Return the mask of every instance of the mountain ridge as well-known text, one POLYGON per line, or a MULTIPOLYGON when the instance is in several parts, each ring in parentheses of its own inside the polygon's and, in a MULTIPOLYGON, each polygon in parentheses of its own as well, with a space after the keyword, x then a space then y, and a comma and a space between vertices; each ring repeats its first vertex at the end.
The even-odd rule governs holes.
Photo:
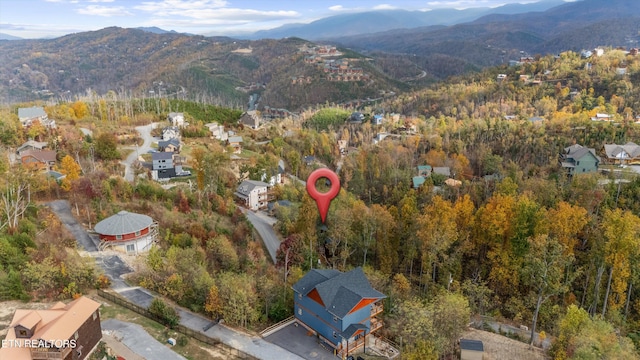
POLYGON ((456 9, 436 9, 427 11, 391 10, 370 11, 337 15, 323 18, 307 24, 286 24, 280 27, 239 36, 239 38, 253 40, 265 38, 282 38, 292 36, 301 37, 310 40, 323 40, 346 35, 359 35, 368 33, 427 26, 444 25, 448 26, 468 22, 489 14, 501 14, 524 13, 545 10, 563 4, 564 0, 545 0, 536 3, 520 4, 508 4, 493 8, 485 7, 469 8, 460 10, 456 9))

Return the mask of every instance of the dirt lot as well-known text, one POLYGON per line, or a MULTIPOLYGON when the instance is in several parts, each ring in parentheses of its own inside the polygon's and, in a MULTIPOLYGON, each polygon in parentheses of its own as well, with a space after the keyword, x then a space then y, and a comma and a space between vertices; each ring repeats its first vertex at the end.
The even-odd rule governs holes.
POLYGON ((18 301, 6 301, 4 302, 0 302, 0 338, 4 338, 7 333, 7 331, 16 309, 46 309, 52 306, 56 302, 46 303, 26 303, 18 301))
POLYGON ((509 338, 501 335, 485 331, 475 329, 471 329, 463 334, 462 338, 482 341, 484 346, 484 353, 483 360, 542 360, 546 359, 544 352, 540 349, 536 348, 532 348, 527 344, 509 338))

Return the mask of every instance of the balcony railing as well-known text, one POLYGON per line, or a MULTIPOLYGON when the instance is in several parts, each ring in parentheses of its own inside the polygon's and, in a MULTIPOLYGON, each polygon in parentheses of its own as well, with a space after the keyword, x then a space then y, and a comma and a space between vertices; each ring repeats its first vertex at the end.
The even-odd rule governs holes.
POLYGON ((352 340, 347 343, 348 344, 341 343, 343 346, 336 349, 336 356, 343 358, 353 353, 357 350, 365 345, 365 337, 361 337, 356 340, 352 340))
POLYGON ((376 318, 371 318, 370 333, 374 332, 383 327, 383 321, 376 318))
POLYGON ((378 304, 374 304, 371 309, 371 313, 370 316, 373 317, 383 312, 384 308, 382 303, 376 303, 378 304))

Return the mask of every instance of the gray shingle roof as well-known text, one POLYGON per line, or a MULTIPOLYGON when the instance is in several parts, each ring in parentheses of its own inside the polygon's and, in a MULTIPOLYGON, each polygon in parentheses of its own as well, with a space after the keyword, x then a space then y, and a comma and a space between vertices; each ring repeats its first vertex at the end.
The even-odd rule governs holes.
POLYGON ((345 339, 349 339, 359 330, 364 330, 364 331, 368 330, 367 326, 366 326, 362 324, 352 324, 346 328, 341 334, 344 340, 345 339))
POLYGON ((269 184, 266 183, 261 181, 249 180, 244 180, 238 187, 236 191, 238 193, 243 195, 247 195, 254 189, 259 186, 264 187, 269 187, 269 184))
POLYGON ((580 160, 582 158, 586 155, 590 153, 595 159, 599 161, 601 160, 599 156, 597 156, 594 148, 587 148, 582 146, 578 144, 573 145, 565 148, 564 150, 563 159, 570 161, 564 162, 562 164, 563 167, 568 167, 570 166, 565 166, 565 162, 567 164, 571 163, 571 160, 576 161, 580 160))
POLYGON ((28 119, 35 118, 48 115, 47 114, 42 107, 37 107, 33 106, 35 107, 25 108, 19 108, 18 111, 18 117, 21 119, 28 119))
POLYGON ((336 270, 327 269, 329 270, 312 269, 302 278, 295 284, 293 286, 294 291, 300 293, 305 296, 318 285, 318 284, 341 274, 342 273, 336 270))
POLYGON ((604 144, 606 154, 608 158, 613 159, 624 159, 640 157, 640 146, 632 142, 628 142, 628 143, 624 145, 610 144, 604 144))
POLYGON ((479 351, 483 351, 483 345, 482 341, 476 340, 464 339, 460 339, 460 348, 466 350, 479 351))
POLYGON ((433 167, 433 172, 437 174, 440 174, 446 176, 451 176, 450 168, 448 167, 433 167))
POLYGON ((154 152, 156 153, 152 153, 152 160, 165 160, 172 159, 173 155, 171 152, 154 152))
POLYGON ((120 212, 108 218, 107 218, 96 224, 94 230, 98 233, 104 235, 120 235, 134 233, 148 227, 153 223, 153 219, 147 215, 132 213, 125 211, 120 211, 120 212))
POLYGON ((43 149, 48 146, 48 142, 40 142, 32 140, 29 140, 23 144, 19 147, 17 148, 16 152, 18 152, 18 153, 24 149, 31 147, 34 148, 39 149, 43 149))
POLYGON ((373 298, 378 299, 385 298, 385 295, 372 288, 361 267, 359 267, 343 274, 335 270, 313 270, 308 273, 298 282, 293 287, 294 290, 306 296, 309 292, 315 288, 318 292, 328 312, 340 318, 346 316, 363 298, 373 298))
POLYGON ((167 147, 168 145, 172 144, 176 147, 179 147, 180 145, 180 140, 176 138, 171 138, 173 139, 158 141, 158 147, 161 148, 167 147))

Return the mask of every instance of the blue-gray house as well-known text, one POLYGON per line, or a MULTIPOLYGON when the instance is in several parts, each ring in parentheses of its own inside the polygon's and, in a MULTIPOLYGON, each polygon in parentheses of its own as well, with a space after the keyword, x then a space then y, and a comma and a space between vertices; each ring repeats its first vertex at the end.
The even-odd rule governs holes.
POLYGON ((371 287, 361 268, 359 267, 346 273, 335 270, 312 269, 301 279, 293 285, 295 309, 295 318, 299 324, 316 334, 319 339, 333 348, 335 354, 342 357, 356 352, 365 346, 367 336, 376 331, 382 327, 382 321, 375 317, 383 312, 382 301, 386 296, 371 287))

